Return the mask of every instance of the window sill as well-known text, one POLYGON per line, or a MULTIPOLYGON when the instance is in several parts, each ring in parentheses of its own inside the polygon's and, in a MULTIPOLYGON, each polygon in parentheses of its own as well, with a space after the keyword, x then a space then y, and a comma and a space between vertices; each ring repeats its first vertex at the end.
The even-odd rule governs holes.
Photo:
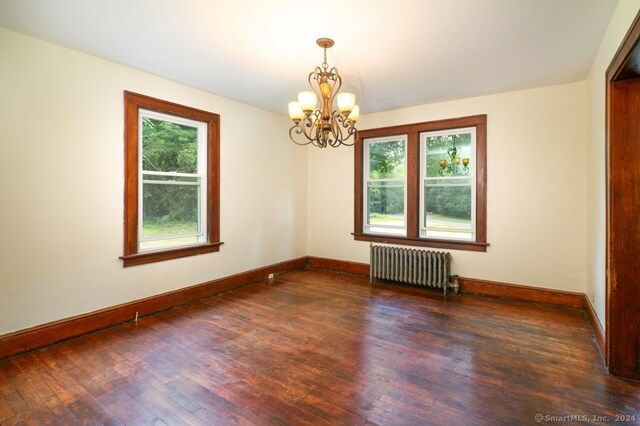
POLYGON ((216 242, 212 243, 208 243, 171 249, 137 253, 120 256, 123 261, 123 267, 127 267, 174 259, 202 254, 219 251, 219 247, 225 243, 221 242, 216 242))
POLYGON ((352 233, 356 241, 365 241, 382 243, 417 246, 459 250, 467 251, 486 252, 486 249, 489 244, 484 242, 444 240, 436 239, 402 237, 379 235, 356 233, 352 233))

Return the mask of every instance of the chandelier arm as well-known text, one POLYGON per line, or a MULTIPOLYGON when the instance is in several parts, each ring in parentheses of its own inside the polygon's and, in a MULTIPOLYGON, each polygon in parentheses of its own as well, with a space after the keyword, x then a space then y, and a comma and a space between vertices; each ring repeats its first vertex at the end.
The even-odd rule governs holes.
MULTIPOLYGON (((317 127, 310 117, 305 117, 301 122, 293 126, 289 131, 290 139, 298 145, 306 145, 311 144, 318 147, 317 127), (308 142, 298 142, 294 136, 294 134, 298 135, 302 135, 306 138, 308 142)), ((316 115, 315 112, 310 115, 316 115)))
POLYGON ((323 142, 321 136, 321 124, 320 111, 316 110, 311 114, 316 118, 312 122, 309 118, 309 131, 307 135, 306 133, 307 138, 313 141, 313 145, 320 148, 324 147, 323 142))
POLYGON ((289 134, 290 138, 295 144, 303 146, 312 143, 312 139, 306 138, 310 141, 307 142, 303 142, 303 143, 297 141, 293 134, 296 134, 298 135, 302 134, 306 135, 303 128, 300 124, 295 125, 289 129, 289 134))
POLYGON ((308 145, 312 142, 311 141, 307 142, 298 142, 293 135, 294 135, 294 133, 298 135, 302 133, 303 132, 301 127, 299 126, 301 125, 296 124, 296 125, 289 129, 289 139, 291 139, 291 142, 295 143, 296 145, 300 145, 305 146, 303 145, 308 145))
POLYGON ((308 117, 304 119, 307 121, 306 127, 308 128, 308 133, 306 130, 304 133, 306 138, 310 140, 313 145, 317 147, 323 147, 320 135, 321 135, 320 128, 320 114, 319 110, 316 110, 308 117), (314 120, 310 119, 315 116, 314 120))
MULTIPOLYGON (((337 131, 333 129, 333 122, 332 125, 332 131, 336 139, 336 144, 331 146, 337 147, 341 144, 347 146, 352 146, 355 142, 355 137, 353 143, 350 144, 345 142, 347 140, 353 135, 354 123, 350 120, 342 115, 341 111, 335 110, 333 115, 335 119, 335 126, 337 131), (347 136, 345 137, 341 127, 347 129, 347 136)), ((331 106, 334 100, 342 86, 342 79, 337 68, 333 67, 330 71, 332 77, 334 81, 334 90, 332 91, 331 106)))
POLYGON ((347 135, 342 141, 342 144, 346 146, 353 146, 355 143, 357 136, 357 130, 354 126, 353 123, 354 124, 351 120, 346 119, 344 122, 343 127, 347 129, 346 131, 347 135), (348 142, 345 142, 351 138, 353 138, 351 143, 346 143, 348 142))
POLYGON ((333 111, 331 119, 331 132, 334 138, 334 143, 331 144, 331 146, 335 147, 339 146, 342 142, 344 137, 343 136, 341 123, 343 119, 339 111, 333 111))
POLYGON ((309 74, 308 79, 308 83, 313 92, 315 93, 319 101, 322 102, 322 97, 320 92, 318 92, 312 83, 312 80, 316 82, 318 85, 318 77, 322 72, 323 71, 319 68, 321 67, 317 67, 309 74))
POLYGON ((347 117, 345 117, 343 126, 349 129, 349 134, 352 135, 353 135, 355 131, 356 135, 357 135, 357 130, 355 127, 356 122, 351 119, 347 117))
POLYGON ((326 141, 323 139, 322 134, 321 128, 320 126, 316 126, 314 140, 314 145, 320 148, 322 148, 326 147, 326 141))
POLYGON ((341 88, 342 86, 342 79, 336 67, 332 67, 330 71, 330 75, 334 82, 332 89, 332 95, 330 101, 330 103, 333 107, 333 102, 337 94, 341 88))
POLYGON ((340 112, 336 111, 335 116, 340 136, 340 144, 347 146, 353 146, 357 137, 357 130, 354 126, 355 123, 347 118, 344 117, 340 112), (347 143, 346 141, 353 136, 353 143, 347 143), (346 129, 346 138, 345 133, 342 128, 346 129))
POLYGON ((343 145, 348 146, 353 146, 355 143, 358 136, 358 132, 356 128, 352 125, 348 128, 349 137, 346 138, 347 141, 351 136, 353 139, 351 143, 347 143, 343 142, 343 145))
POLYGON ((319 110, 315 110, 310 116, 314 116, 316 120, 311 120, 309 117, 309 132, 307 136, 310 140, 316 141, 316 146, 319 146, 320 139, 319 137, 321 133, 320 130, 321 119, 319 110))
POLYGON ((318 126, 317 130, 317 134, 316 138, 317 142, 317 146, 323 148, 327 147, 327 145, 330 140, 329 141, 324 138, 321 126, 318 126))

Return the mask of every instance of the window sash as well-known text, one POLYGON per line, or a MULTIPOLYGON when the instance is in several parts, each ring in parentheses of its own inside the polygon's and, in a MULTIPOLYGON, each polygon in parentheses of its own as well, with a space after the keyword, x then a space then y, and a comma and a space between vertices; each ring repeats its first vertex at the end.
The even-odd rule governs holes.
POLYGON ((166 172, 155 172, 143 171, 141 174, 143 179, 143 183, 149 184, 172 185, 201 185, 204 180, 205 182, 205 175, 197 174, 182 173, 166 172), (193 181, 179 181, 171 180, 167 181, 148 179, 144 179, 145 176, 155 176, 178 177, 182 177, 196 179, 193 181))
POLYGON ((142 244, 146 242, 186 237, 193 235, 182 235, 170 234, 147 238, 143 238, 144 214, 144 184, 198 186, 198 200, 197 207, 198 231, 195 235, 198 243, 207 243, 207 220, 208 214, 207 209, 202 207, 208 205, 207 198, 207 183, 206 174, 208 169, 207 164, 207 123, 149 110, 139 109, 138 116, 138 169, 138 239, 137 246, 139 253, 153 251, 176 246, 174 245, 149 248, 143 248, 142 244), (197 129, 197 173, 166 172, 143 170, 143 118, 150 118, 190 127, 197 129), (145 176, 168 176, 197 178, 196 182, 159 181, 144 179, 145 176))
MULTIPOLYGON (((153 241, 164 240, 196 236, 198 242, 206 241, 205 236, 205 228, 203 228, 200 219, 198 222, 198 231, 194 232, 177 234, 167 234, 151 237, 143 237, 142 228, 140 228, 139 239, 139 250, 144 251, 152 250, 147 248, 142 248, 142 243, 153 241)), ((193 186, 200 186, 198 193, 198 201, 197 208, 200 213, 203 204, 201 197, 201 186, 200 182, 186 182, 160 181, 153 181, 144 180, 143 183, 150 184, 170 185, 193 186)), ((144 223, 144 219, 142 215, 140 217, 140 222, 144 223)))
POLYGON ((419 191, 419 212, 420 238, 435 238, 456 241, 475 241, 476 237, 476 192, 477 188, 476 163, 477 136, 475 127, 469 127, 465 128, 456 128, 444 130, 421 132, 419 136, 420 138, 420 173, 421 179, 419 191), (433 232, 433 229, 427 228, 427 221, 425 209, 425 187, 470 187, 471 191, 471 225, 470 236, 466 238, 460 236, 432 235, 428 235, 429 231, 433 232), (468 176, 427 176, 427 157, 428 153, 427 144, 427 138, 467 133, 471 135, 470 171, 468 176), (459 184, 429 184, 429 182, 438 180, 451 181, 459 180, 471 178, 471 183, 459 184))
POLYGON ((369 138, 364 140, 363 171, 363 189, 365 208, 363 208, 363 217, 364 233, 375 235, 394 235, 407 236, 407 181, 406 177, 407 167, 407 135, 395 135, 390 136, 377 138, 369 138), (395 225, 371 224, 370 221, 369 198, 369 183, 381 183, 383 182, 401 182, 404 194, 403 205, 403 226, 395 225), (371 144, 378 143, 390 142, 393 141, 401 141, 404 146, 404 178, 384 178, 372 179, 370 176, 370 148, 371 144), (390 230, 385 233, 384 229, 390 230))
POLYGON ((143 180, 142 183, 145 184, 169 185, 191 186, 199 186, 201 185, 200 181, 189 182, 167 181, 145 180, 143 180))
POLYGON ((149 242, 163 240, 175 239, 188 237, 192 237, 196 236, 197 237, 201 236, 201 233, 196 232, 196 233, 171 234, 170 234, 154 237, 150 237, 142 239, 141 242, 149 242))

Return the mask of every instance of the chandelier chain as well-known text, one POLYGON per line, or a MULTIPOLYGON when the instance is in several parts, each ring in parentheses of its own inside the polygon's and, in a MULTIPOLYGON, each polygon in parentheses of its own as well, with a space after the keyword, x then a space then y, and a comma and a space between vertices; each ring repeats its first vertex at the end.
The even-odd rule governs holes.
POLYGON ((322 68, 326 71, 328 69, 327 56, 327 50, 328 49, 324 48, 324 59, 322 64, 322 68))

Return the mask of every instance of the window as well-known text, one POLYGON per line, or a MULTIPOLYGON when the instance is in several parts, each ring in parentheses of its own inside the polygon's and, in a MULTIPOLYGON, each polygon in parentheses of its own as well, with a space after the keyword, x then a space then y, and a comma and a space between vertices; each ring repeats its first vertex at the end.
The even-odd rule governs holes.
POLYGON ((406 235, 406 218, 405 214, 406 196, 406 136, 401 136, 369 139, 364 147, 366 151, 365 178, 364 190, 366 191, 367 206, 365 232, 371 233, 395 235, 406 235))
POLYGON ((219 238, 219 115, 133 93, 125 92, 125 218, 124 267, 216 251, 221 244, 219 238))
POLYGON ((478 251, 486 251, 486 145, 486 115, 467 117, 360 131, 355 148, 355 229, 354 236, 356 240, 478 251))
POLYGON ((469 128, 420 133, 420 149, 421 155, 420 174, 421 178, 420 193, 420 221, 420 237, 459 240, 474 240, 475 222, 474 224, 476 189, 472 183, 475 176, 475 163, 476 131, 474 127, 469 128))

